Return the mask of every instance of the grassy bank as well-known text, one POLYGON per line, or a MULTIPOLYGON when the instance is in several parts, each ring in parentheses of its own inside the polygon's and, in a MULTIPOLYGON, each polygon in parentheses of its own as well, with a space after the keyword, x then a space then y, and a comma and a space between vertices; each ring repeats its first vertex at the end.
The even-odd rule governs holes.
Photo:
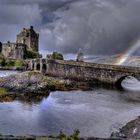
POLYGON ((24 63, 23 60, 9 59, 1 58, 0 61, 0 67, 3 69, 22 69, 24 67, 24 63))

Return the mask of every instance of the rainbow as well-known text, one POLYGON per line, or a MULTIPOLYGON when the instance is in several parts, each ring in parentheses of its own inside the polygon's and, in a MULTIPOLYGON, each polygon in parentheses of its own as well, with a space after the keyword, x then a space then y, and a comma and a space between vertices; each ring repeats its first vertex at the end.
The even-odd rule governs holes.
POLYGON ((134 53, 140 46, 140 38, 138 39, 134 42, 132 44, 126 51, 122 54, 121 55, 116 61, 115 64, 117 65, 121 65, 134 53))

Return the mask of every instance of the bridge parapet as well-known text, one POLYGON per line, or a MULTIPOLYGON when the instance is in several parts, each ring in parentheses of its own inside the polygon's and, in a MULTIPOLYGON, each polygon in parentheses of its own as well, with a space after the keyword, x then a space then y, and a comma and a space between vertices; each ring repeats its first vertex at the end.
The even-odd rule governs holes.
POLYGON ((47 64, 47 59, 43 59, 40 58, 36 59, 32 59, 26 60, 27 68, 25 69, 30 70, 38 70, 44 72, 46 72, 47 64))
POLYGON ((38 70, 43 72, 49 75, 67 78, 70 79, 86 81, 96 81, 108 83, 113 84, 117 83, 122 77, 131 76, 132 76, 140 80, 140 67, 119 66, 117 65, 100 64, 94 63, 78 62, 74 61, 58 60, 37 59, 32 59, 34 60, 27 60, 28 68, 28 70, 38 70))
POLYGON ((100 64, 93 63, 79 62, 73 61, 55 60, 48 60, 47 65, 47 74, 56 76, 65 77, 65 78, 81 80, 88 81, 98 81, 113 84, 117 83, 118 80, 123 77, 128 76, 132 76, 140 80, 140 68, 138 67, 120 66, 116 65, 112 65, 100 64))

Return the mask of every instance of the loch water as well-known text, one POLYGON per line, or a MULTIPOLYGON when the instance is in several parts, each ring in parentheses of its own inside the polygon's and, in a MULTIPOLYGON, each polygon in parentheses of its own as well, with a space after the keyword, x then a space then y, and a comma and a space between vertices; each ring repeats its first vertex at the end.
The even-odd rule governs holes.
POLYGON ((19 73, 19 71, 16 71, 12 70, 14 71, 8 70, 0 70, 0 77, 7 77, 5 76, 13 75, 19 73))
POLYGON ((50 135, 57 136, 62 129, 66 134, 72 134, 73 130, 76 128, 80 130, 80 136, 97 137, 109 137, 113 131, 117 131, 123 126, 130 121, 134 119, 138 116, 140 116, 140 102, 139 100, 140 96, 140 92, 136 92, 122 91, 110 89, 98 88, 94 88, 90 91, 63 91, 65 92, 59 91, 51 92, 49 96, 44 98, 37 102, 31 102, 19 101, 19 100, 7 103, 0 103, 0 133, 4 134, 21 135, 41 135, 46 136, 50 135), (135 96, 129 96, 133 94, 135 96))

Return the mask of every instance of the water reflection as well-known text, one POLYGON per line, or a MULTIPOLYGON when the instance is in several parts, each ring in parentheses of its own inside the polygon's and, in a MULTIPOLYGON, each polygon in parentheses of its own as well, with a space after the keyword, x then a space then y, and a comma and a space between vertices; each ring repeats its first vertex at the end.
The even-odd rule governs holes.
POLYGON ((125 77, 125 78, 122 82, 121 84, 123 88, 127 91, 138 92, 140 93, 140 81, 135 78, 131 76, 129 76, 125 77))
POLYGON ((20 103, 31 104, 40 104, 44 98, 45 100, 49 95, 49 93, 47 93, 43 92, 46 94, 41 94, 35 95, 37 94, 29 93, 22 94, 19 96, 17 96, 13 99, 16 100, 22 102, 20 103))
POLYGON ((121 84, 123 88, 125 91, 123 95, 127 100, 132 101, 138 101, 139 103, 140 99, 140 81, 135 78, 131 76, 126 77, 124 80, 123 80, 121 84))
POLYGON ((119 128, 129 121, 135 118, 140 115, 140 104, 135 102, 130 102, 124 99, 124 97, 119 92, 114 90, 99 89, 95 89, 92 91, 81 91, 59 92, 54 92, 50 94, 48 98, 44 98, 39 102, 35 103, 16 101, 9 103, 0 103, 0 132, 4 134, 8 134, 23 135, 28 134, 33 135, 31 134, 38 135, 58 135, 60 130, 63 129, 66 134, 71 134, 75 128, 79 129, 81 136, 89 136, 106 137, 110 136, 111 132, 119 128))

